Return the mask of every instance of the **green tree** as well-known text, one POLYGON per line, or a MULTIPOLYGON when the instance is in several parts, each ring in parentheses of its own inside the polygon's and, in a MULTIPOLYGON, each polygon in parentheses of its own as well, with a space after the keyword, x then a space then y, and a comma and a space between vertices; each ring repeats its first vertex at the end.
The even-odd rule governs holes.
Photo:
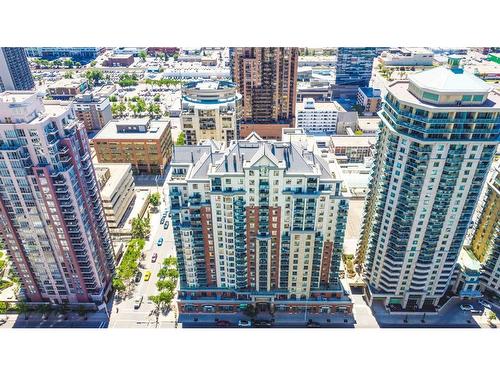
POLYGON ((9 304, 8 302, 0 301, 0 315, 6 315, 8 310, 9 310, 9 304))
POLYGON ((358 115, 363 115, 364 110, 365 110, 364 106, 359 104, 354 104, 356 105, 353 105, 352 109, 357 112, 358 112, 358 115))
POLYGON ((139 57, 143 62, 146 61, 147 54, 146 53, 144 50, 141 50, 138 55, 139 57))
POLYGON ((165 53, 160 52, 159 54, 158 52, 158 58, 159 56, 160 60, 166 60, 165 55, 166 57, 165 53))
POLYGON ((176 143, 176 145, 185 145, 185 136, 184 132, 181 132, 178 137, 176 143))
POLYGON ((117 100, 117 99, 115 95, 111 95, 110 97, 109 95, 109 101, 113 103, 118 101, 117 100))
POLYGON ((143 218, 141 218, 137 217, 132 219, 132 237, 138 239, 144 239, 148 237, 150 233, 150 221, 149 217, 143 218))
POLYGON ((487 319, 490 321, 493 321, 497 319, 496 313, 494 311, 490 310, 487 315, 487 319))
POLYGON ((100 82, 99 81, 103 79, 103 74, 100 70, 96 69, 90 69, 85 72, 85 76, 87 79, 90 85, 96 85, 100 82))
POLYGON ((68 58, 63 61, 63 65, 68 68, 72 68, 74 67, 74 63, 72 59, 73 58, 68 58))
POLYGON ((129 110, 131 110, 134 114, 136 117, 139 111, 138 108, 136 104, 132 102, 129 102, 128 105, 129 110))
POLYGON ((161 291, 165 290, 174 291, 176 287, 177 282, 171 279, 166 279, 168 280, 161 280, 157 281, 156 285, 158 290, 161 291))
POLYGON ((141 98, 137 98, 136 101, 137 109, 140 114, 143 114, 141 113, 146 112, 147 106, 145 100, 141 98))
POLYGON ((161 292, 157 295, 149 296, 148 299, 152 301, 158 311, 165 309, 167 307, 169 307, 174 297, 174 293, 170 290, 166 290, 161 292))
POLYGON ((155 94, 154 98, 152 99, 156 102, 160 102, 161 98, 160 94, 155 94))
POLYGON ((75 66, 77 69, 81 67, 81 63, 79 62, 75 62, 75 66))
POLYGON ((157 207, 160 205, 161 201, 161 197, 159 192, 155 192, 157 193, 150 194, 149 199, 149 203, 156 208, 157 207))
POLYGON ((177 54, 176 52, 173 56, 174 61, 177 61, 179 56, 178 52, 177 54))
POLYGON ((69 79, 73 78, 73 73, 72 71, 68 71, 64 73, 63 77, 69 79))
POLYGON ((121 278, 115 276, 112 281, 112 283, 113 289, 119 292, 124 291, 126 288, 125 284, 121 278))
POLYGON ((163 266, 168 267, 166 268, 177 267, 177 260, 175 257, 171 256, 170 256, 166 258, 165 258, 163 262, 163 266))
POLYGON ((92 67, 96 66, 97 62, 95 60, 91 62, 90 65, 92 67))

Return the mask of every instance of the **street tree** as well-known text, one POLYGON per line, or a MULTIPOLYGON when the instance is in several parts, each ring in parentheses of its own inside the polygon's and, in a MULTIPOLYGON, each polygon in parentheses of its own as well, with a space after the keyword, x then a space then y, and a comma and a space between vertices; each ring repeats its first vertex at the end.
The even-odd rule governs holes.
POLYGON ((146 53, 144 50, 141 50, 138 55, 139 57, 143 62, 146 61, 147 54, 146 53))
POLYGON ((178 137, 176 143, 176 145, 185 145, 185 136, 184 132, 181 132, 178 137))
POLYGON ((155 192, 155 193, 150 194, 149 198, 149 202, 152 206, 156 208, 160 205, 161 201, 160 193, 159 192, 155 192))
POLYGON ((174 291, 176 287, 177 282, 171 279, 167 279, 165 280, 161 280, 157 281, 156 285, 158 290, 161 291, 165 290, 174 291))

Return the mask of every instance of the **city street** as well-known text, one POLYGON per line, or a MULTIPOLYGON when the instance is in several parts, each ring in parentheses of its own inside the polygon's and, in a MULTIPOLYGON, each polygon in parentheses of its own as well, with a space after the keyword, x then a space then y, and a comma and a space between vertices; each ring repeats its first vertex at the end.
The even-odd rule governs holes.
MULTIPOLYGON (((168 229, 164 229, 163 224, 160 224, 161 216, 166 207, 166 201, 162 192, 167 192, 166 184, 158 189, 162 195, 161 204, 156 212, 151 212, 151 232, 149 240, 146 243, 143 252, 145 258, 140 263, 139 268, 142 274, 141 281, 135 285, 133 296, 122 301, 115 297, 111 308, 110 328, 151 328, 156 326, 156 319, 152 312, 154 308, 154 304, 148 300, 149 296, 154 295, 158 293, 156 286, 158 279, 157 273, 161 269, 163 260, 170 256, 176 256, 175 252, 172 227, 170 218, 166 217, 169 223, 168 229), (142 296, 143 298, 142 303, 138 309, 134 309, 134 301, 142 296), (151 271, 151 278, 147 281, 144 280, 144 276, 147 271, 151 271), (158 256, 156 262, 152 262, 152 254, 157 252, 158 256), (164 238, 161 246, 156 245, 160 238, 164 238)), ((167 316, 161 315, 159 321, 161 327, 175 327, 175 318, 172 310, 167 316)), ((156 188, 152 188, 152 192, 156 191, 156 188)))

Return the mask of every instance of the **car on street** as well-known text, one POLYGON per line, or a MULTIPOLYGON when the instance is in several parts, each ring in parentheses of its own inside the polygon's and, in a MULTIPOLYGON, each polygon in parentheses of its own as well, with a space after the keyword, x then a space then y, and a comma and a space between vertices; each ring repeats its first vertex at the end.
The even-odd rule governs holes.
POLYGON ((272 322, 268 320, 254 320, 253 322, 253 326, 257 328, 271 328, 272 326, 272 322))
POLYGON ((247 328, 247 327, 251 327, 252 325, 251 321, 245 320, 239 320, 238 325, 238 327, 247 328))
POLYGON ((160 224, 164 224, 166 217, 164 216, 162 216, 160 222, 160 224))
POLYGON ((137 297, 134 301, 134 309, 139 309, 141 305, 143 300, 143 296, 139 296, 141 297, 137 297))
POLYGON ((157 253, 153 253, 151 261, 152 263, 156 262, 158 255, 157 253))
POLYGON ((481 305, 486 308, 491 309, 492 309, 492 308, 491 304, 486 301, 482 299, 481 299, 477 302, 481 305))
POLYGON ((151 271, 146 271, 144 276, 144 280, 147 281, 150 279, 151 275, 151 271))
POLYGON ((472 305, 468 304, 463 304, 461 305, 460 306, 461 310, 466 311, 470 311, 474 309, 474 307, 472 305))
POLYGON ((230 327, 231 325, 231 323, 229 321, 225 320, 220 320, 216 322, 216 326, 219 327, 230 327))
POLYGON ((162 245, 163 241, 163 237, 160 237, 157 242, 157 245, 160 246, 162 245))
POLYGON ((310 320, 307 324, 307 328, 319 328, 321 327, 320 323, 310 320))
POLYGON ((135 282, 138 283, 139 283, 142 278, 142 273, 139 271, 137 271, 135 275, 135 282))
POLYGON ((167 220, 164 225, 164 229, 168 229, 169 226, 169 222, 167 220))

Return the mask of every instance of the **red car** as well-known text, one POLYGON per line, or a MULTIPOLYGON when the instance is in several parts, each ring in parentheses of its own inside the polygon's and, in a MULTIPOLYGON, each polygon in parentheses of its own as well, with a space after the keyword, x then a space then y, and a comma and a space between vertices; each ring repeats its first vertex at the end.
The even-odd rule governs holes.
POLYGON ((231 323, 229 321, 225 320, 220 320, 216 322, 216 326, 219 327, 230 327, 231 325, 231 323))
POLYGON ((153 253, 151 261, 152 261, 152 263, 156 262, 158 255, 157 253, 153 253))

